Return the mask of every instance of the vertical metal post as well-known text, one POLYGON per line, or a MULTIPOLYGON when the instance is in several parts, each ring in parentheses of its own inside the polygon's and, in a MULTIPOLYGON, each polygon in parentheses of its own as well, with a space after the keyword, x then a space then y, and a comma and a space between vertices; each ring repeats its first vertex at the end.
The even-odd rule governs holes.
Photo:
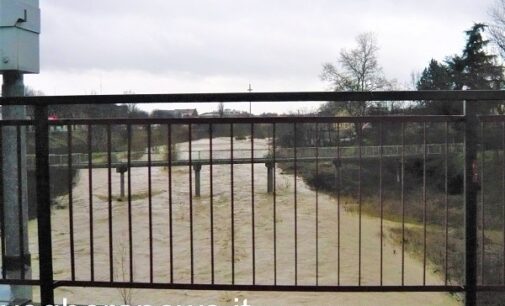
POLYGON ((476 305, 477 295, 476 297, 477 281, 477 203, 478 181, 476 176, 477 148, 478 145, 477 134, 478 121, 476 111, 476 101, 464 101, 465 128, 465 137, 464 141, 465 149, 465 176, 464 180, 465 200, 465 288, 466 294, 465 301, 465 305, 470 306, 476 305))
POLYGON ((125 173, 128 172, 129 169, 127 164, 121 164, 116 168, 116 172, 120 174, 120 191, 119 200, 122 201, 125 199, 125 173))
MULTIPOLYGON (((3 157, 2 161, 3 191, 4 210, 5 226, 5 238, 6 250, 4 268, 7 278, 16 279, 31 279, 30 256, 28 246, 28 225, 27 177, 26 158, 26 132, 24 127, 7 126, 3 128, 2 147, 3 157)), ((16 71, 8 71, 3 73, 2 96, 9 97, 24 96, 24 90, 23 75, 16 71)), ((26 119, 25 105, 14 105, 2 107, 2 119, 26 119)), ((12 298, 16 300, 32 300, 31 287, 25 286, 11 286, 12 298)))
POLYGON ((35 106, 35 131, 36 161, 36 182, 37 204, 39 252, 40 287, 41 301, 41 305, 54 305, 54 296, 52 256, 51 223, 50 198, 49 155, 49 132, 47 106, 35 106))
POLYGON ((200 176, 202 165, 198 163, 193 164, 193 166, 195 174, 195 197, 200 197, 201 195, 201 183, 200 176))
POLYGON ((274 186, 273 182, 274 168, 275 164, 271 161, 269 161, 265 163, 265 167, 267 168, 267 193, 272 193, 273 191, 274 186))
POLYGON ((125 197, 125 176, 124 171, 120 171, 120 198, 122 201, 125 197))

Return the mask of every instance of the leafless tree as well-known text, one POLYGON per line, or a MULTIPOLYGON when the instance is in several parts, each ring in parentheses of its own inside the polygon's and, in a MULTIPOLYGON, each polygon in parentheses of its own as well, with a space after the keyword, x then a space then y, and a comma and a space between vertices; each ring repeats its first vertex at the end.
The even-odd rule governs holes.
POLYGON ((124 104, 127 106, 127 112, 129 115, 135 113, 139 112, 140 110, 140 109, 137 104, 138 103, 128 103, 124 104))
MULTIPOLYGON (((364 91, 387 90, 392 88, 394 82, 387 80, 381 67, 378 62, 378 55, 379 47, 375 35, 370 32, 360 34, 356 38, 357 47, 349 50, 345 49, 341 49, 336 65, 329 63, 323 64, 323 70, 321 75, 321 79, 330 83, 332 87, 335 91, 364 91)), ((362 116, 366 114, 367 106, 367 102, 348 102, 343 105, 348 114, 354 116, 362 116)))
POLYGON ((224 117, 224 103, 222 102, 221 101, 218 105, 218 111, 219 117, 224 117))
POLYGON ((493 22, 489 26, 489 32, 491 36, 492 41, 498 46, 501 56, 505 59, 505 0, 496 0, 494 6, 489 10, 489 14, 493 22))
MULTIPOLYGON (((389 90, 393 88, 394 81, 387 80, 378 61, 378 53, 379 49, 377 40, 374 34, 370 32, 360 34, 356 38, 356 47, 352 49, 343 49, 341 50, 336 64, 328 63, 323 64, 323 70, 321 75, 321 79, 330 83, 334 91, 364 91, 389 90)), ((322 105, 320 111, 322 114, 331 115, 341 114, 343 112, 351 116, 365 116, 370 108, 371 104, 364 101, 350 101, 338 103, 334 102, 329 102, 322 105)), ((354 125, 356 134, 360 133, 362 129, 362 124, 357 123, 354 125)))

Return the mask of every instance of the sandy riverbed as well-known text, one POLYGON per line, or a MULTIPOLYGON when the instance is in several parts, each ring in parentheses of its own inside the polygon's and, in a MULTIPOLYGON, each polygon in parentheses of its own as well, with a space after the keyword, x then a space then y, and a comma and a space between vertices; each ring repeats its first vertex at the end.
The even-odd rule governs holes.
MULTIPOLYGON (((456 298, 446 293, 330 293, 236 292, 165 290, 133 290, 131 302, 136 304, 207 305, 236 305, 234 298, 247 299, 251 305, 460 305, 456 298)), ((234 165, 235 283, 240 284, 251 284, 252 278, 251 165, 234 165)), ((256 276, 256 284, 272 284, 274 275, 273 228, 273 196, 266 193, 266 167, 262 164, 254 164, 254 177, 256 276)), ((230 165, 214 166, 214 215, 215 283, 231 283, 231 210, 230 165)), ((294 238, 294 177, 276 169, 277 209, 277 284, 294 285, 295 266, 294 238)), ((173 205, 174 283, 190 283, 189 167, 173 167, 173 205)), ((152 175, 153 254, 155 282, 170 282, 168 171, 162 168, 152 168, 152 175)), ((298 212, 298 285, 312 285, 316 284, 316 230, 315 193, 299 178, 296 183, 298 212)), ((205 165, 202 169, 202 197, 193 199, 194 241, 194 283, 211 283, 210 222, 210 192, 209 167, 205 165)), ((336 200, 324 194, 319 194, 319 285, 337 285, 337 235, 338 229, 336 200)), ((107 170, 97 168, 93 173, 93 213, 95 265, 95 280, 109 281, 109 247, 107 188, 107 170)), ((80 170, 78 182, 74 188, 74 211, 76 274, 77 280, 89 280, 90 272, 88 170, 80 170)), ((341 207, 340 285, 358 285, 358 216, 341 207)), ((147 198, 132 201, 134 281, 149 281, 149 226, 147 198)), ((362 216, 362 285, 379 285, 380 263, 380 219, 362 216)), ((113 215, 114 276, 117 281, 129 280, 127 202, 114 200, 112 209, 113 215)), ((53 209, 53 248, 55 279, 70 279, 68 206, 63 209, 53 209)), ((73 303, 116 304, 122 303, 119 289, 59 288, 56 292, 57 302, 66 296, 73 303)), ((384 285, 399 285, 401 281, 401 255, 397 246, 389 240, 388 230, 397 224, 385 222, 383 276, 384 285)), ((405 284, 422 284, 422 263, 406 253, 405 262, 405 284)), ((132 193, 137 194, 147 193, 147 169, 132 169, 132 193)), ((427 284, 440 284, 442 279, 428 268, 427 284)), ((112 186, 114 195, 119 194, 119 175, 113 172, 112 186)), ((214 139, 215 148, 229 148, 228 139, 214 139)), ((194 151, 206 147, 208 139, 192 143, 194 151)), ((235 148, 250 148, 250 141, 235 141, 235 148)), ((266 141, 256 140, 255 147, 266 147, 266 141)), ((68 198, 61 198, 61 205, 66 206, 68 198)), ((31 223, 31 232, 35 235, 35 226, 31 223)))

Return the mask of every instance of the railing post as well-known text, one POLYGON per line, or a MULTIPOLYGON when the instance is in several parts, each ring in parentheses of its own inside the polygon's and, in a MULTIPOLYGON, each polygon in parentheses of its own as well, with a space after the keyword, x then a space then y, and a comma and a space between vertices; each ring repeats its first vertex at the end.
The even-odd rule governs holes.
POLYGON ((49 136, 48 115, 47 106, 41 105, 35 106, 35 134, 36 156, 36 183, 37 205, 38 229, 39 259, 41 305, 54 305, 54 290, 53 277, 52 254, 51 225, 50 194, 49 159, 49 136))
POLYGON ((476 109, 476 101, 469 100, 464 102, 465 130, 464 146, 465 148, 465 177, 464 181, 465 199, 465 293, 466 291, 465 302, 465 306, 472 306, 476 305, 477 299, 477 203, 478 179, 475 175, 476 170, 475 165, 477 158, 477 148, 478 144, 477 133, 478 121, 476 109))

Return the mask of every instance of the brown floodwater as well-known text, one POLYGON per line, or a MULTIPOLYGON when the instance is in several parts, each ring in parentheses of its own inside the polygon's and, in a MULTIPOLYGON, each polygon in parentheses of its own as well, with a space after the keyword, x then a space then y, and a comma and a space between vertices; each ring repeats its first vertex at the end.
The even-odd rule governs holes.
MULTIPOLYGON (((336 199, 320 192, 317 198, 318 212, 316 216, 316 192, 308 187, 301 178, 297 178, 297 285, 336 285, 338 281, 338 233, 340 229, 340 285, 358 285, 359 235, 358 215, 349 208, 352 203, 340 206, 340 226, 338 222, 338 207, 336 199), (316 251, 316 230, 318 230, 318 248, 316 251), (316 274, 316 260, 319 268, 316 274)), ((251 164, 233 165, 234 240, 231 234, 231 165, 217 165, 213 166, 213 190, 215 283, 230 284, 232 275, 232 242, 235 248, 235 284, 252 284, 253 265, 251 164)), ((130 304, 171 305, 237 305, 235 298, 248 300, 250 305, 461 305, 458 297, 445 293, 359 293, 247 292, 167 290, 134 290, 122 292, 131 294, 130 304)), ((254 164, 255 278, 256 284, 274 284, 274 196, 267 193, 266 168, 264 164, 254 164)), ((293 285, 295 277, 295 253, 294 174, 284 174, 277 168, 275 173, 276 181, 276 257, 277 285, 293 285)), ((191 282, 190 237, 190 208, 189 167, 172 167, 173 239, 173 281, 179 283, 191 282)), ((152 214, 153 274, 154 282, 170 282, 170 234, 168 170, 162 167, 152 168, 152 214)), ((133 279, 138 282, 150 282, 149 212, 148 199, 142 197, 148 192, 148 171, 143 168, 131 169, 132 193, 139 196, 132 204, 133 279)), ((211 283, 210 166, 202 166, 202 194, 200 198, 193 198, 194 283, 211 283)), ((93 169, 92 176, 94 279, 101 281, 110 281, 107 185, 107 169, 93 169)), ((76 280, 90 280, 90 217, 88 170, 80 170, 73 192, 75 255, 76 280)), ((119 175, 113 171, 112 180, 114 199, 112 206, 114 280, 129 281, 128 201, 117 201, 119 190, 119 175)), ((380 219, 362 215, 361 285, 380 285, 380 219)), ((68 197, 61 197, 58 201, 61 208, 52 210, 54 272, 57 280, 70 279, 70 246, 68 197)), ((56 289, 56 303, 66 297, 71 303, 88 304, 122 304, 121 289, 67 288, 56 289)), ((389 230, 399 224, 385 221, 383 251, 383 285, 401 285, 401 252, 397 243, 393 242, 389 230)), ((405 253, 405 285, 422 285, 423 263, 410 254, 405 253)), ((441 276, 428 265, 426 278, 427 284, 442 284, 441 276)), ((229 149, 229 138, 215 138, 214 143, 216 149, 229 149)), ((250 149, 250 140, 234 141, 234 149, 250 149)), ((208 140, 193 141, 193 150, 206 149, 208 140)), ((267 148, 267 140, 255 140, 255 148, 267 148)), ((36 235, 36 221, 30 224, 30 236, 36 235)), ((36 240, 31 238, 31 249, 36 253, 36 240)), ((178 151, 187 150, 187 144, 178 144, 178 151)), ((38 267, 36 254, 33 258, 33 266, 38 267)))

